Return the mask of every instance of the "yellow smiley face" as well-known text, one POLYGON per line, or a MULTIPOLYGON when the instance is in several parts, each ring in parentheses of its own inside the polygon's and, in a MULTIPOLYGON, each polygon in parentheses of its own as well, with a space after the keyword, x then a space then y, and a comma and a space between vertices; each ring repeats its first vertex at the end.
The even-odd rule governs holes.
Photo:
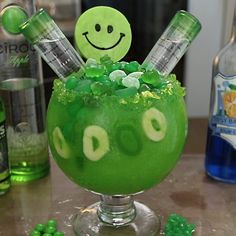
POLYGON ((82 55, 86 58, 93 58, 97 60, 106 55, 107 55, 114 61, 118 61, 124 57, 130 48, 132 37, 131 29, 129 23, 123 14, 113 8, 104 6, 98 6, 90 9, 83 13, 79 18, 76 24, 75 31, 75 40, 76 46, 82 55))

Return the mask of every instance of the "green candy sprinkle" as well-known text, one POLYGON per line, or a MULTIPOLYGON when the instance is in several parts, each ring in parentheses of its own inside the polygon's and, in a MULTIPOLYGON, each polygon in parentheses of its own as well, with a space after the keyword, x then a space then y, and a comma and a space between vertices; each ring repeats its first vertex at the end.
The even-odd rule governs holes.
POLYGON ((192 236, 192 232, 193 234, 195 230, 195 225, 190 223, 183 217, 177 214, 171 214, 168 218, 167 222, 164 228, 164 235, 167 236, 173 236, 177 235, 186 236, 192 236))
POLYGON ((49 233, 45 233, 41 236, 52 236, 54 235, 49 233))

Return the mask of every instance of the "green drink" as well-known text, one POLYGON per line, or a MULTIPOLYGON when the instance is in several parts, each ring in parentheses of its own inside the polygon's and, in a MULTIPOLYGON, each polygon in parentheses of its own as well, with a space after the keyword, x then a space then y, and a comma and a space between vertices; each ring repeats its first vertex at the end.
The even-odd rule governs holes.
POLYGON ((44 90, 41 63, 37 53, 21 34, 19 26, 28 19, 29 16, 33 14, 34 10, 34 2, 29 0, 12 3, 3 0, 0 7, 1 17, 1 23, 0 32, 1 40, 0 45, 1 49, 0 62, 0 94, 6 107, 6 117, 7 137, 9 154, 9 158, 11 170, 11 182, 28 182, 46 176, 49 172, 49 161, 47 149, 48 147, 45 124, 45 107, 44 90))
POLYGON ((115 9, 103 6, 99 6, 88 10, 81 15, 76 25, 75 34, 76 46, 87 60, 85 64, 80 56, 74 49, 49 15, 42 9, 20 26, 21 32, 29 41, 58 76, 60 80, 55 80, 53 93, 48 107, 47 120, 47 127, 49 142, 52 154, 57 163, 64 173, 73 181, 82 187, 100 194, 101 201, 80 210, 74 219, 73 226, 76 235, 126 235, 130 234, 138 236, 153 235, 160 231, 160 219, 149 208, 142 204, 132 200, 131 195, 149 188, 162 181, 174 167, 181 153, 186 137, 187 119, 183 97, 184 92, 174 75, 169 74, 200 30, 200 24, 196 18, 183 11, 178 12, 161 39, 154 48, 141 66, 136 62, 118 62, 126 53, 131 42, 131 30, 129 24, 123 15, 115 9))
POLYGON ((118 63, 107 65, 100 64, 95 67, 90 65, 86 70, 85 78, 78 80, 73 76, 64 83, 59 80, 55 80, 53 94, 48 108, 47 121, 50 147, 54 158, 59 166, 69 178, 81 186, 92 191, 108 195, 133 194, 150 188, 164 179, 175 165, 179 158, 185 141, 187 125, 187 119, 183 97, 184 92, 173 74, 164 79, 160 78, 156 72, 131 72, 129 65, 136 64, 132 62, 128 64, 118 63), (139 86, 124 87, 125 81, 121 71, 130 77, 138 76, 139 86), (119 75, 115 78, 110 75, 114 72, 108 71, 111 67, 115 68, 115 64, 119 75))

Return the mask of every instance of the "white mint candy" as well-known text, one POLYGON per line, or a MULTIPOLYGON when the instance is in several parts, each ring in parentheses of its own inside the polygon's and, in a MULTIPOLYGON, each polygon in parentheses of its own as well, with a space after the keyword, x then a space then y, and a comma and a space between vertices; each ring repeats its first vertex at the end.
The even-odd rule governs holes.
POLYGON ((125 87, 130 88, 130 87, 134 87, 138 89, 139 89, 140 85, 140 83, 138 79, 129 75, 127 76, 126 77, 122 79, 122 83, 125 87))
POLYGON ((111 81, 118 81, 123 78, 127 76, 127 75, 124 71, 120 70, 116 70, 112 72, 109 74, 109 77, 111 81))
POLYGON ((143 74, 143 72, 133 72, 128 75, 131 77, 135 77, 133 78, 139 79, 143 74))

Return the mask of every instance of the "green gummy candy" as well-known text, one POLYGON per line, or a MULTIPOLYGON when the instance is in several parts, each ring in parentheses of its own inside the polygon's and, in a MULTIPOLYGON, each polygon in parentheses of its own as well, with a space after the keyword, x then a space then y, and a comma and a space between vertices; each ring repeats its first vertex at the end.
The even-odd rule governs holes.
POLYGON ((115 63, 106 65, 106 68, 109 73, 114 72, 112 71, 119 70, 121 68, 121 64, 118 62, 115 63))
POLYGON ((92 83, 92 81, 90 80, 80 80, 77 85, 76 90, 77 92, 82 93, 90 93, 91 89, 90 87, 92 83))
POLYGON ((73 76, 68 77, 65 84, 65 88, 68 89, 73 89, 77 86, 78 80, 78 78, 77 77, 73 75, 73 76))
POLYGON ((92 84, 91 85, 91 89, 93 94, 98 96, 101 95, 111 93, 111 88, 110 84, 107 83, 95 82, 92 84))
POLYGON ((162 80, 160 75, 157 71, 153 70, 154 71, 148 71, 143 74, 143 75, 139 78, 143 81, 148 84, 150 84, 157 88, 162 84, 162 80))
MULTIPOLYGON (((117 10, 113 8, 105 6, 96 6, 85 11, 79 18, 76 24, 75 31, 75 41, 76 47, 81 53, 85 58, 93 58, 98 61, 105 56, 110 57, 113 62, 118 61, 125 56, 129 49, 131 45, 132 35, 130 25, 129 23, 123 14, 117 10)), ((105 58, 103 61, 105 62, 105 58)))
POLYGON ((138 71, 140 65, 137 61, 133 61, 129 63, 127 63, 124 67, 125 71, 129 72, 130 73, 138 71))
POLYGON ((105 67, 101 65, 89 65, 91 66, 87 66, 85 69, 85 74, 87 77, 94 78, 99 77, 103 75, 105 71, 105 67))
POLYGON ((103 76, 98 77, 94 80, 104 83, 105 83, 105 82, 110 80, 108 76, 107 75, 103 75, 103 76))
POLYGON ((8 32, 12 34, 19 34, 20 32, 19 26, 23 23, 28 19, 28 15, 27 14, 24 10, 17 6, 10 6, 4 10, 4 12, 2 15, 2 24, 4 29, 8 32))
POLYGON ((107 55, 105 55, 102 57, 100 59, 101 64, 108 65, 113 63, 113 62, 110 57, 106 54, 107 55))

